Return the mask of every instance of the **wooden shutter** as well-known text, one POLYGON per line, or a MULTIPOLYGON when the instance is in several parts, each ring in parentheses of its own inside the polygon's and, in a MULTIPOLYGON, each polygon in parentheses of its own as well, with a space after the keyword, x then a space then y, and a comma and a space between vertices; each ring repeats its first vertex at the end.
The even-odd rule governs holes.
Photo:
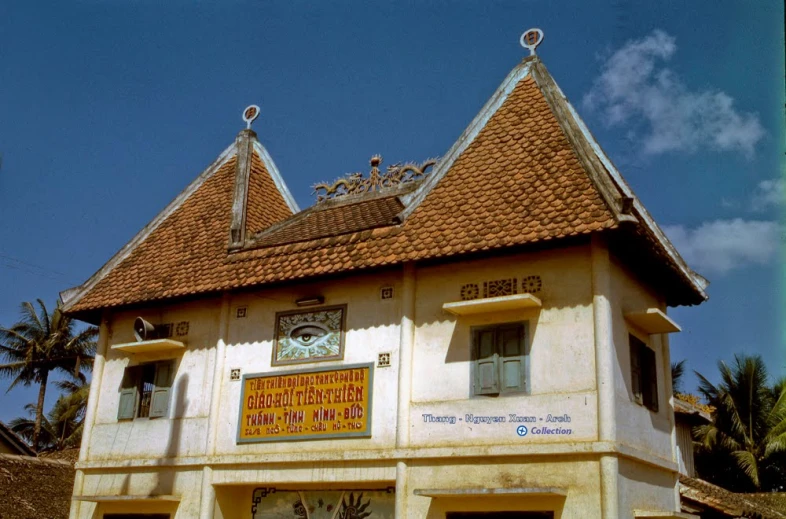
POLYGON ((149 416, 150 418, 159 417, 164 417, 168 416, 169 405, 171 389, 171 380, 172 362, 158 362, 156 368, 154 387, 152 392, 149 416))
POLYGON ((497 394, 500 392, 499 375, 499 356, 497 352, 494 330, 490 329, 479 330, 474 333, 474 346, 476 354, 475 379, 475 394, 497 394))
POLYGON ((629 335, 631 366, 631 380, 632 390, 635 400, 640 403, 643 403, 642 392, 642 376, 641 353, 641 341, 632 335, 629 335))
POLYGON ((513 327, 504 327, 497 330, 497 346, 501 356, 501 366, 500 379, 502 382, 502 392, 515 392, 525 390, 525 356, 523 336, 523 329, 520 325, 513 327))
POLYGON ((138 398, 139 375, 140 371, 138 366, 126 368, 121 386, 117 418, 119 420, 135 418, 138 398))

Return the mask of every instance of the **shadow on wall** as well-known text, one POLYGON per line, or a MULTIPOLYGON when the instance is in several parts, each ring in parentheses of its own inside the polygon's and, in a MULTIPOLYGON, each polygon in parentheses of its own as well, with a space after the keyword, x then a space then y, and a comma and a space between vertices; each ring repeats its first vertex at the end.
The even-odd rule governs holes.
MULTIPOLYGON (((187 372, 178 378, 174 388, 173 402, 170 409, 170 420, 171 426, 166 448, 164 452, 164 456, 157 461, 157 466, 162 466, 172 461, 178 454, 182 440, 183 426, 182 417, 185 415, 188 404, 187 393, 189 378, 187 372)), ((156 482, 155 486, 151 492, 152 495, 172 495, 174 490, 174 484, 175 472, 173 468, 160 470, 156 471, 156 482)))

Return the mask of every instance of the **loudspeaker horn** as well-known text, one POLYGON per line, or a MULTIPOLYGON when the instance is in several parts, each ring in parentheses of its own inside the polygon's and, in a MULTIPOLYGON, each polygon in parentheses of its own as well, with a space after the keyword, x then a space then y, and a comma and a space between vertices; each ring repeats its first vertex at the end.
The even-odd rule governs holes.
POLYGON ((142 341, 154 339, 156 338, 156 327, 152 324, 140 317, 137 317, 134 322, 134 335, 137 341, 141 342, 142 341))

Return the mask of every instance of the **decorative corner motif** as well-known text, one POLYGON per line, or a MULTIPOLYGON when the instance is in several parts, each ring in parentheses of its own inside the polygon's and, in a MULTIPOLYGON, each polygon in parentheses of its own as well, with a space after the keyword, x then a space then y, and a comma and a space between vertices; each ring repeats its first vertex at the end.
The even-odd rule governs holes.
POLYGON ((393 298, 394 296, 394 291, 393 287, 382 287, 380 290, 380 298, 383 300, 388 300, 393 298))
POLYGON ((539 292, 542 288, 542 282, 541 277, 536 275, 527 276, 522 279, 522 293, 526 293, 533 294, 539 292))
POLYGON ((391 353, 387 352, 383 353, 379 353, 378 356, 378 360, 377 367, 390 367, 391 365, 391 353))
POLYGON ((476 299, 480 296, 479 284, 466 284, 461 287, 461 300, 467 301, 476 299))
POLYGON ((512 295, 517 293, 517 278, 509 278, 507 279, 493 280, 484 282, 483 286, 484 288, 483 293, 483 297, 486 298, 503 296, 512 295))
POLYGON ((368 178, 364 178, 361 172, 352 173, 330 184, 326 182, 315 184, 313 188, 319 202, 329 199, 349 195, 376 192, 416 180, 426 174, 426 170, 434 166, 438 162, 436 158, 428 159, 419 165, 412 163, 398 163, 388 166, 385 173, 380 172, 379 167, 383 160, 381 155, 374 155, 370 160, 371 170, 368 178))
POLYGON ((258 506, 265 497, 276 492, 276 488, 272 487, 260 487, 255 489, 254 490, 252 496, 252 503, 251 512, 253 518, 257 512, 258 506))
POLYGON ((176 332, 177 336, 184 336, 188 335, 190 325, 188 321, 182 321, 177 323, 176 328, 176 332))

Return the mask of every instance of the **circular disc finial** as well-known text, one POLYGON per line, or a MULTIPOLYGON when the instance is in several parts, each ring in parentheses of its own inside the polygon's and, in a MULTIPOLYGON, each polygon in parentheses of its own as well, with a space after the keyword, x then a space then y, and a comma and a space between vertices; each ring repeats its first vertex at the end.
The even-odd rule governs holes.
POLYGON ((260 113, 260 108, 256 105, 250 105, 244 110, 242 118, 247 123, 247 129, 251 129, 251 123, 258 117, 260 113))
POLYGON ((534 55, 536 47, 543 41, 544 35, 543 31, 537 28, 531 28, 522 34, 520 39, 520 43, 522 46, 530 51, 530 55, 534 55))

